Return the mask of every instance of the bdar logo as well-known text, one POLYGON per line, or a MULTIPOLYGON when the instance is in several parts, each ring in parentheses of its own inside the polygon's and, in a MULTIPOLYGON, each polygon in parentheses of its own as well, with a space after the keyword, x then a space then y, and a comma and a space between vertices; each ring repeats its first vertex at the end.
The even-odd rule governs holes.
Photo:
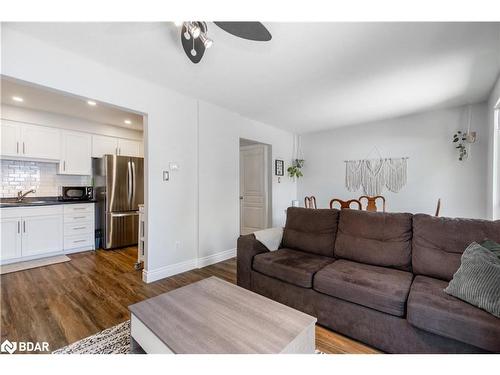
POLYGON ((16 351, 17 347, 17 343, 15 342, 10 342, 9 340, 5 340, 1 345, 0 347, 0 351, 3 352, 7 352, 11 354, 12 354, 16 351))

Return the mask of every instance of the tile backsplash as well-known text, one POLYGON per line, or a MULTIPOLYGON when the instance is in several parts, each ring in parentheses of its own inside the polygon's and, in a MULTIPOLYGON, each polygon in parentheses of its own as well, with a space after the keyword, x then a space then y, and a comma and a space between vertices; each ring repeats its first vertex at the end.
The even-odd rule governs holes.
POLYGON ((0 159, 1 167, 1 186, 0 197, 16 197, 19 190, 26 191, 32 189, 36 190, 36 194, 30 194, 30 196, 59 196, 61 186, 86 186, 91 184, 91 176, 79 176, 57 175, 57 163, 49 163, 28 161, 8 160, 0 159))

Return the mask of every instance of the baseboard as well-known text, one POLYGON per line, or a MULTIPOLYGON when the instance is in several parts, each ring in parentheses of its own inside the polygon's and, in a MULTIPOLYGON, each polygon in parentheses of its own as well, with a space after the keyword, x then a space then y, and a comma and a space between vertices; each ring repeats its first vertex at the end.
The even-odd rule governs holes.
POLYGON ((206 266, 220 262, 234 257, 236 256, 236 248, 234 248, 204 257, 198 259, 198 268, 206 267, 206 266))
POLYGON ((149 283, 171 276, 184 272, 197 268, 197 262, 196 258, 191 260, 185 261, 151 270, 143 269, 143 282, 149 283))
POLYGON ((197 259, 194 259, 182 262, 152 270, 143 270, 143 282, 149 283, 187 271, 198 268, 200 268, 226 260, 236 256, 236 249, 229 249, 221 252, 197 259))

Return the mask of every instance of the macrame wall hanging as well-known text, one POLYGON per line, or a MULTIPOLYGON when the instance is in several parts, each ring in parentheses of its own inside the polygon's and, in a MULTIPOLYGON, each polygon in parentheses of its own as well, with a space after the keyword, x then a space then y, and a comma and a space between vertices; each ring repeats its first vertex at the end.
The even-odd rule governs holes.
POLYGON ((346 160, 346 169, 345 184, 348 191, 353 192, 357 192, 362 186, 364 194, 371 196, 381 195, 385 186, 390 191, 396 193, 400 191, 406 184, 407 180, 407 165, 408 157, 392 158, 382 158, 376 147, 375 149, 380 157, 376 159, 346 160))

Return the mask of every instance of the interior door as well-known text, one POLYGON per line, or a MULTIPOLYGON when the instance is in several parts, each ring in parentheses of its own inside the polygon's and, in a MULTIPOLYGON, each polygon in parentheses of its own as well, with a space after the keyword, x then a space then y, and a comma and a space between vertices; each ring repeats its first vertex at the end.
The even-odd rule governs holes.
POLYGON ((268 227, 268 177, 267 154, 267 147, 264 145, 240 146, 240 231, 242 235, 248 234, 268 227))
POLYGON ((126 212, 131 210, 130 204, 132 189, 132 167, 129 159, 131 158, 113 155, 107 155, 104 157, 106 180, 106 212, 126 212))

